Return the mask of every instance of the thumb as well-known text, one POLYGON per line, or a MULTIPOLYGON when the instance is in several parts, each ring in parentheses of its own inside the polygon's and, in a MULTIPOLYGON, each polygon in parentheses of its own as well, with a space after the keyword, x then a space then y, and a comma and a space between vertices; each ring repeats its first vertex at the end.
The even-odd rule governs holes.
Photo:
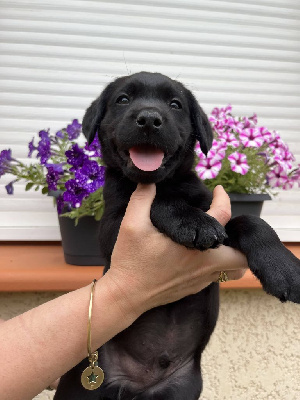
POLYGON ((221 185, 217 185, 219 186, 216 186, 213 192, 213 199, 210 208, 206 213, 213 217, 222 225, 225 226, 229 221, 231 217, 231 205, 229 196, 221 185))
POLYGON ((156 188, 155 184, 142 184, 138 183, 136 190, 132 194, 129 203, 128 203, 125 215, 123 219, 124 223, 126 221, 130 222, 134 221, 138 223, 144 223, 148 220, 151 225, 150 216, 150 212, 151 206, 156 194, 156 188))

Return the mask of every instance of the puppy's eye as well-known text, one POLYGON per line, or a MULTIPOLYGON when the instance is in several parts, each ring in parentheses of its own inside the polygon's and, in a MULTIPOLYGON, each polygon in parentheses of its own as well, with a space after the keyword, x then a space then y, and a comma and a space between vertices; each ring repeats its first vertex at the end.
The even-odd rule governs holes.
POLYGON ((116 101, 117 104, 121 104, 124 105, 129 104, 129 97, 125 95, 122 95, 118 97, 116 101))
POLYGON ((170 107, 173 109, 182 109, 182 103, 181 105, 180 101, 176 100, 172 100, 170 104, 170 107))

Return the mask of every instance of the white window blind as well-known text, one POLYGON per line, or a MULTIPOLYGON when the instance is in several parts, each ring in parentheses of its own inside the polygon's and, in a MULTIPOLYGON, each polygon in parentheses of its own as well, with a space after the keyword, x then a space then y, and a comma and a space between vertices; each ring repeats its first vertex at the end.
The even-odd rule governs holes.
MULTIPOLYGON (((85 109, 109 81, 118 76, 143 70, 161 72, 181 81, 195 93, 200 103, 208 113, 216 106, 232 104, 237 115, 251 115, 256 112, 259 118, 259 123, 278 131, 300 161, 300 111, 300 0, 144 0, 89 1, 69 0, 60 1, 52 0, 1 0, 0 5, 0 50, 1 54, 0 75, 1 94, 0 103, 0 149, 11 148, 14 156, 25 160, 27 156, 27 144, 38 130, 51 128, 54 132, 76 118, 81 120, 85 109)), ((23 183, 16 185, 14 196, 7 196, 4 187, 11 179, 3 176, 0 181, 0 240, 60 240, 56 214, 51 199, 33 191, 25 192, 23 183)), ((274 227, 283 241, 300 241, 300 190, 281 192, 276 199, 265 204, 262 217, 274 227)))

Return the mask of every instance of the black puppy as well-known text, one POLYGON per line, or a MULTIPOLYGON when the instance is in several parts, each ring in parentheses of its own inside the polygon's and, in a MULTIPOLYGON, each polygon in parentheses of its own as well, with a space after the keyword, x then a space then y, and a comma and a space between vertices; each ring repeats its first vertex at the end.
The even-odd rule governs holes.
MULTIPOLYGON (((207 153, 212 143, 212 131, 206 116, 191 93, 180 83, 160 74, 142 72, 134 75, 117 79, 109 85, 87 110, 83 122, 83 131, 90 143, 98 132, 102 148, 103 158, 107 166, 106 181, 104 191, 105 211, 101 220, 100 239, 106 261, 106 271, 109 267, 111 255, 128 201, 138 182, 156 182, 157 193, 151 209, 151 220, 157 229, 184 246, 203 250, 216 247, 222 243, 240 250, 246 255, 250 268, 260 280, 265 290, 283 301, 289 300, 300 304, 300 261, 282 245, 274 230, 260 218, 249 216, 235 217, 226 226, 226 231, 216 220, 205 213, 211 204, 212 196, 193 171, 195 141, 199 140, 202 152, 207 153)), ((89 392, 81 387, 80 376, 87 364, 85 360, 62 377, 55 399, 60 400, 151 400, 197 400, 203 387, 200 367, 201 355, 213 331, 217 320, 219 303, 218 294, 218 284, 214 283, 201 292, 171 304, 148 311, 131 326, 104 345, 99 351, 99 363, 105 372, 105 381, 99 389, 89 392)))

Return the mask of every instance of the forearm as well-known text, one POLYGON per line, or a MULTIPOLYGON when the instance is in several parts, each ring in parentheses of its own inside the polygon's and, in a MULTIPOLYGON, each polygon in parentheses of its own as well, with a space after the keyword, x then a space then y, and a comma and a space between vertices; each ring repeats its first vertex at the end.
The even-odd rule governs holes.
MULTIPOLYGON (((8 321, 0 325, 0 352, 1 356, 0 381, 1 400, 30 400, 52 382, 70 369, 87 356, 87 332, 88 310, 91 286, 89 286, 67 294, 42 305, 8 321)), ((122 309, 124 303, 119 302, 116 290, 110 288, 108 283, 104 276, 98 281, 95 291, 92 322, 92 351, 99 347, 113 336, 131 324, 134 318, 127 310, 122 309)))

